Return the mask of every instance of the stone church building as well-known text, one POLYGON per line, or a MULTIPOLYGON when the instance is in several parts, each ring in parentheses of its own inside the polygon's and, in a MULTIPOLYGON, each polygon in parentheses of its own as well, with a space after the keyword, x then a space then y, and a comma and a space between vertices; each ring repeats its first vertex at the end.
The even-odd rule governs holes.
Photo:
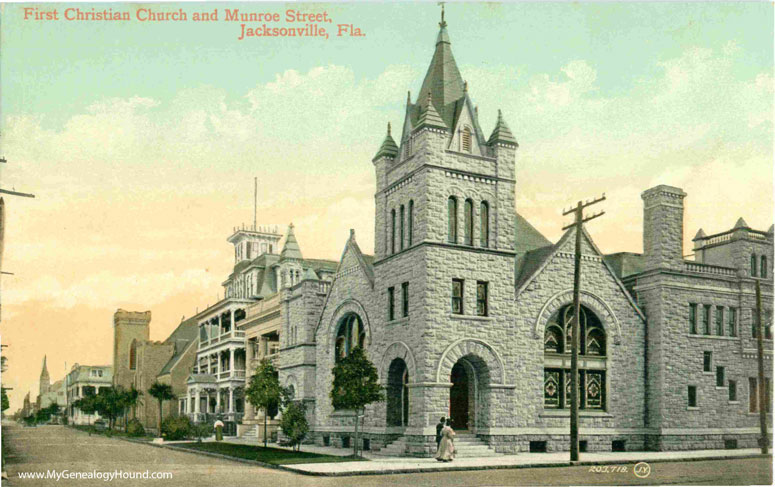
MULTIPOLYGON (((489 138, 480 126, 477 110, 453 57, 445 21, 441 22, 433 56, 419 94, 407 100, 403 128, 395 141, 390 128, 373 161, 376 177, 375 256, 363 256, 352 232, 321 309, 287 308, 280 333, 279 380, 294 384, 297 398, 307 401, 316 443, 349 446, 353 429, 353 411, 334 411, 329 397, 334 363, 357 346, 364 347, 385 387, 386 400, 366 408, 364 422, 366 447, 401 455, 426 456, 435 451, 435 425, 441 416, 451 417, 455 428, 471 446, 479 443, 496 452, 547 451, 569 449, 570 325, 572 318, 574 229, 552 244, 515 211, 517 142, 500 111, 489 138), (294 344, 287 340, 290 325, 296 327, 294 344)), ((740 222, 732 231, 710 237, 698 233, 695 260, 685 260, 683 249, 683 190, 662 185, 644 192, 644 253, 604 255, 584 231, 580 367, 581 451, 755 447, 758 415, 754 328, 752 323, 753 281, 760 278, 768 308, 772 300, 773 230, 757 231, 740 222)), ((773 362, 770 328, 765 342, 768 377, 773 362)))

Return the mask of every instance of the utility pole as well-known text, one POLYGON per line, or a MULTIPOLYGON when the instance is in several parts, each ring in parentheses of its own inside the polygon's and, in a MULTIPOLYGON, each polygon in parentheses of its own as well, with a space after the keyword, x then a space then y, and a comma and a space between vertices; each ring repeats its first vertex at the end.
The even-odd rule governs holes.
POLYGON ((257 231, 257 177, 254 177, 254 216, 253 231, 257 231))
POLYGON ((767 395, 764 373, 763 341, 764 329, 762 317, 762 311, 760 281, 755 279, 757 326, 757 351, 758 373, 758 392, 759 412, 761 435, 761 451, 764 455, 768 454, 769 438, 767 428, 766 393, 767 395))
POLYGON ((574 310, 571 337, 571 387, 570 436, 570 462, 579 462, 579 418, 578 414, 579 402, 578 360, 579 346, 580 289, 581 279, 581 247, 583 228, 584 223, 604 215, 603 211, 585 218, 583 214, 583 209, 606 199, 605 194, 601 197, 584 203, 578 201, 577 205, 563 212, 563 216, 573 213, 575 222, 565 226, 563 230, 575 227, 574 283, 573 292, 573 304, 574 310))

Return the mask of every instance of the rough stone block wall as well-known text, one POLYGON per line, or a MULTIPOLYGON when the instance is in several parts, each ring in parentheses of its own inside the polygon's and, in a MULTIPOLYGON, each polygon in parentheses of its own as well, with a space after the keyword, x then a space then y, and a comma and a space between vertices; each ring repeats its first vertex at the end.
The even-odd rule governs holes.
MULTIPOLYGON (((645 406, 645 342, 646 324, 613 276, 585 238, 582 247, 582 288, 581 303, 597 316, 605 327, 607 347, 606 374, 607 398, 605 412, 581 412, 581 428, 640 429, 644 428, 645 406)), ((556 417, 558 410, 544 410, 543 397, 544 365, 544 332, 546 324, 553 311, 572 303, 574 234, 571 230, 564 238, 563 243, 541 272, 517 297, 517 319, 513 328, 515 349, 512 382, 519 384, 519 392, 516 396, 517 427, 564 428, 568 423, 568 417, 556 417)))

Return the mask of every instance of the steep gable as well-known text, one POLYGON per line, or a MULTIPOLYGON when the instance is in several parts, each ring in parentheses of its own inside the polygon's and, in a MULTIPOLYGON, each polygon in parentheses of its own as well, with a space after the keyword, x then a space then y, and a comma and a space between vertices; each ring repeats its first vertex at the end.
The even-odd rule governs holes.
MULTIPOLYGON (((575 227, 568 230, 555 245, 545 247, 529 252, 526 256, 532 255, 529 265, 523 264, 516 281, 516 296, 518 297, 541 272, 547 267, 554 257, 560 254, 575 254, 575 227)), ((581 244, 582 266, 582 280, 583 276, 584 257, 594 257, 605 269, 627 299, 640 318, 645 321, 645 317, 625 287, 621 280, 608 263, 602 253, 594 243, 587 231, 583 229, 581 244)))

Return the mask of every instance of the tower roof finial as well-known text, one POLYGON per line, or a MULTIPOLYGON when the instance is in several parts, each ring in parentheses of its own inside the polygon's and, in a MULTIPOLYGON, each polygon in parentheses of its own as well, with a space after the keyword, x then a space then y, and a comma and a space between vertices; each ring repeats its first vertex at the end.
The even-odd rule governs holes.
POLYGON ((387 135, 390 136, 391 134, 391 124, 389 121, 387 124, 387 135))
POLYGON ((445 13, 444 6, 445 2, 439 2, 439 4, 441 7, 441 21, 439 24, 441 28, 447 27, 446 26, 445 17, 445 13))

